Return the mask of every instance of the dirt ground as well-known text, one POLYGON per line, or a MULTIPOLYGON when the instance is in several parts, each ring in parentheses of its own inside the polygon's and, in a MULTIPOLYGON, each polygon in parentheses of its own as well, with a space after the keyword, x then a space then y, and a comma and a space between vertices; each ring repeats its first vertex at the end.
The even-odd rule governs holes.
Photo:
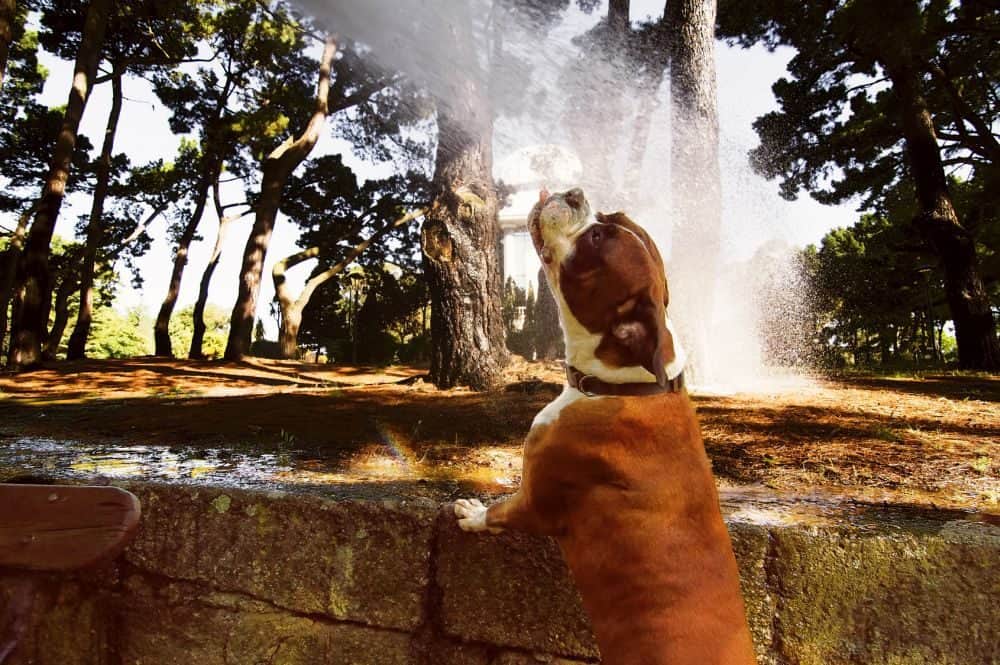
MULTIPOLYGON (((508 386, 498 393, 478 394, 464 390, 438 391, 421 380, 426 370, 412 367, 370 368, 259 360, 245 364, 144 359, 63 363, 23 374, 0 374, 0 445, 24 437, 43 437, 103 445, 129 443, 294 453, 307 465, 335 465, 356 476, 400 473, 392 460, 405 459, 405 473, 430 479, 455 478, 516 485, 520 468, 519 447, 535 413, 559 392, 562 378, 559 365, 519 362, 508 369, 508 386)), ((932 375, 920 377, 812 377, 753 393, 694 393, 708 453, 721 484, 764 486, 782 492, 806 494, 822 491, 877 502, 884 501, 1000 512, 1000 377, 932 375)))

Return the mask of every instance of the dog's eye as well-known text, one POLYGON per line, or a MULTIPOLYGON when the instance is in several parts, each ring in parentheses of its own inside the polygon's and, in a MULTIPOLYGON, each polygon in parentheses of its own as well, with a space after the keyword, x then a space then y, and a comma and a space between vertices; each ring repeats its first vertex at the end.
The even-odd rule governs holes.
POLYGON ((601 229, 595 226, 590 232, 591 242, 595 244, 599 243, 603 238, 603 234, 601 229))

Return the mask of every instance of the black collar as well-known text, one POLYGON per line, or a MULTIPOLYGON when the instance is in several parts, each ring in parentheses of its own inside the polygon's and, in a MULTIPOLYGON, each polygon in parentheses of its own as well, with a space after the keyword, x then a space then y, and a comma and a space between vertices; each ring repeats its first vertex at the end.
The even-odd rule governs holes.
POLYGON ((683 371, 663 386, 654 382, 616 383, 609 383, 595 376, 586 374, 567 364, 566 369, 567 379, 569 386, 578 390, 588 396, 648 396, 674 392, 681 392, 685 386, 683 371))

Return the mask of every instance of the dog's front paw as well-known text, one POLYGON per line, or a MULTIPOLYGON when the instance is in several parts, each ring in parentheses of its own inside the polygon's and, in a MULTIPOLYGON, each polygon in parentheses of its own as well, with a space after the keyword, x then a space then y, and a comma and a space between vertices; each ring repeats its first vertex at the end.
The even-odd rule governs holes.
POLYGON ((454 512, 458 520, 458 525, 462 530, 470 532, 479 532, 488 530, 492 533, 500 533, 503 529, 489 528, 486 523, 487 507, 482 504, 478 499, 458 499, 454 505, 454 512))

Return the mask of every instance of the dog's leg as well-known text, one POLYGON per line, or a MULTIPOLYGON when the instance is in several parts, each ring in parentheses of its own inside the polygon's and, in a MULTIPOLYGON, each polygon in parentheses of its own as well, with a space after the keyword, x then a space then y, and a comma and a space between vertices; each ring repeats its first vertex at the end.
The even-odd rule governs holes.
POLYGON ((492 533, 500 533, 503 529, 494 527, 492 528, 488 527, 486 522, 488 509, 479 499, 458 499, 454 505, 454 512, 458 520, 459 527, 463 530, 471 532, 479 532, 488 530, 492 533))
POLYGON ((454 509, 461 529, 472 532, 489 531, 493 533, 499 533, 506 529, 511 529, 533 533, 552 535, 555 533, 554 525, 548 523, 538 511, 534 510, 522 489, 507 499, 487 507, 477 499, 463 499, 456 501, 454 509))

